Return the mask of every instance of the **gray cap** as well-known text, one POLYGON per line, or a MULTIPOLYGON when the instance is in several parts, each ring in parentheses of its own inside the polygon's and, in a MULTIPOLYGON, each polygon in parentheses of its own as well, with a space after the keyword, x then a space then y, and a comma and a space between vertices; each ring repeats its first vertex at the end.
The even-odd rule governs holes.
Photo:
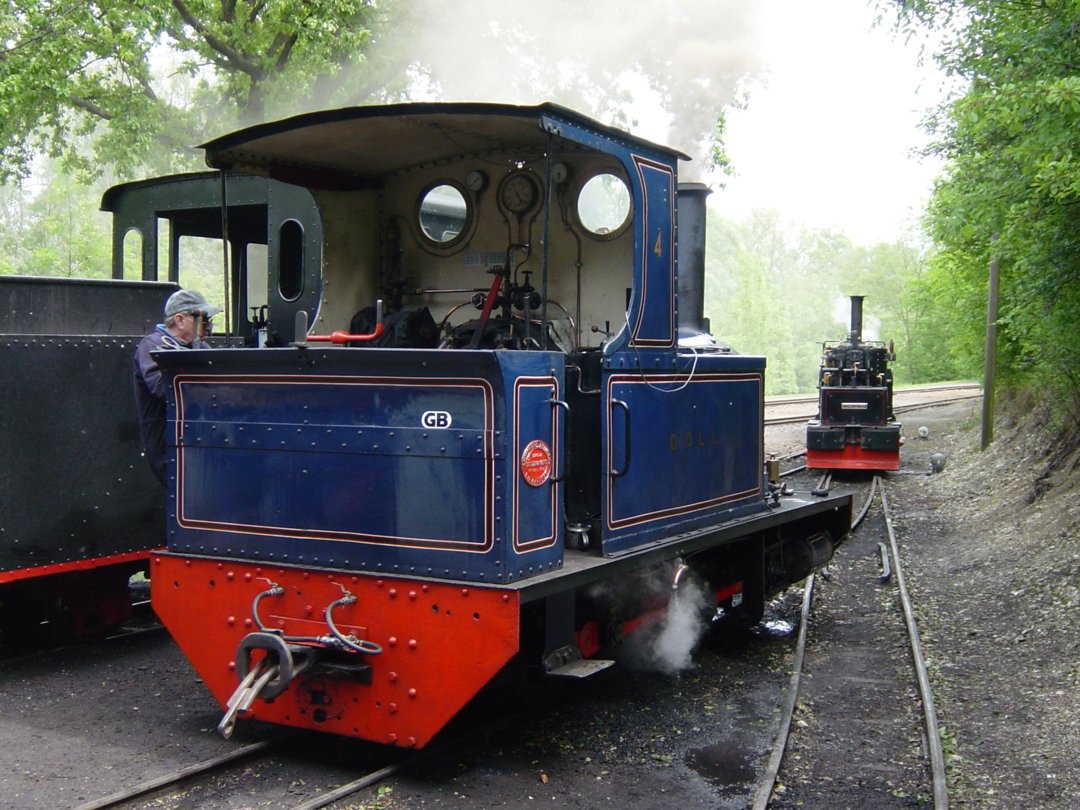
POLYGON ((209 304, 206 298, 199 292, 187 290, 179 290, 171 295, 165 304, 164 315, 168 318, 180 312, 200 311, 206 313, 206 317, 212 317, 222 311, 222 307, 209 304))

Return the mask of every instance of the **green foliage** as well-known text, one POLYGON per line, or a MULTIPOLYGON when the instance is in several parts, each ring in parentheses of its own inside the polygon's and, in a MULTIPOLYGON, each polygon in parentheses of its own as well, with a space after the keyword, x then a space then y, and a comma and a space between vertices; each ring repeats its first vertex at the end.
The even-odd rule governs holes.
POLYGON ((192 146, 241 126, 316 109, 418 98, 534 101, 549 98, 590 113, 601 120, 634 128, 630 108, 644 94, 671 115, 673 131, 690 140, 680 145, 723 170, 723 109, 736 102, 737 84, 754 67, 754 57, 740 46, 752 27, 751 16, 706 3, 682 4, 650 0, 632 16, 617 0, 556 0, 542 9, 530 0, 481 0, 466 7, 438 0, 159 0, 6 0, 0 23, 0 181, 27 176, 32 156, 43 151, 64 159, 66 170, 93 177, 101 165, 112 165, 121 180, 131 178, 137 169, 154 174, 197 168, 202 156, 192 146))
POLYGON ((342 78, 343 68, 361 59, 374 29, 384 17, 388 3, 368 0, 326 0, 317 4, 299 0, 193 0, 105 2, 77 2, 73 0, 7 0, 0 28, 0 179, 26 177, 35 151, 63 159, 65 170, 93 177, 102 165, 114 166, 122 179, 142 164, 159 173, 198 167, 199 156, 191 147, 213 134, 297 109, 296 99, 314 100, 316 88, 333 94, 322 102, 371 94, 356 73, 348 80, 342 78), (332 87, 325 86, 330 76, 339 79, 332 87), (95 135, 90 148, 83 139, 95 135))
POLYGON ((21 239, 26 215, 22 190, 16 186, 0 186, 0 275, 20 274, 20 255, 22 247, 21 239))
POLYGON ((850 323, 850 294, 864 294, 864 338, 894 342, 897 356, 894 371, 898 384, 974 377, 982 360, 948 352, 945 341, 953 324, 953 301, 936 297, 936 289, 926 284, 927 261, 917 248, 902 244, 881 244, 869 248, 856 245, 844 235, 831 231, 789 231, 773 211, 756 211, 744 225, 729 222, 710 212, 706 261, 706 311, 714 336, 743 353, 767 356, 766 392, 771 395, 813 391, 816 385, 822 341, 846 337, 850 323))
POLYGON ((49 166, 42 172, 43 188, 35 194, 13 186, 0 187, 0 274, 40 275, 91 278, 108 278, 111 273, 111 224, 107 215, 97 211, 99 199, 97 192, 49 166))
POLYGON ((992 255, 999 256, 1001 267, 998 378, 1008 386, 1030 388, 1080 407, 1080 346, 1073 335, 1080 318, 1080 163, 1075 152, 1080 141, 1080 5, 1075 0, 1011 3, 977 0, 950 3, 924 1, 903 3, 901 23, 913 31, 931 27, 946 37, 936 57, 943 68, 966 81, 965 91, 934 116, 930 123, 936 140, 932 150, 948 160, 948 172, 936 187, 928 215, 929 230, 939 248, 919 294, 953 302, 957 328, 948 348, 956 357, 981 358, 988 268, 992 255))

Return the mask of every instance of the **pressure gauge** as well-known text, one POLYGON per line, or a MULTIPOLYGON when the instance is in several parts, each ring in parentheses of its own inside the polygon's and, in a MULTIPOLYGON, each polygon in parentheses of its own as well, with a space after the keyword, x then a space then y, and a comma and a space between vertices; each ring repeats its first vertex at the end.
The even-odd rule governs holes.
POLYGON ((480 192, 487 186, 487 176, 482 170, 473 170, 468 173, 465 182, 466 187, 473 192, 480 192))
POLYGON ((537 205, 540 195, 540 190, 538 182, 529 172, 519 171, 510 174, 504 179, 499 190, 499 197, 500 203, 504 209, 512 213, 519 214, 529 211, 537 205))

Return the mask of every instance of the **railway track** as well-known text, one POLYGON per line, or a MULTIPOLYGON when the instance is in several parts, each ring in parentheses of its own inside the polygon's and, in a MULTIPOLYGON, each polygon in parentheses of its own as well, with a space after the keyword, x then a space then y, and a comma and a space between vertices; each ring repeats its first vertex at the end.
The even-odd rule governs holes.
POLYGON ((107 808, 132 807, 134 802, 155 793, 164 792, 198 778, 218 773, 259 753, 270 749, 281 741, 282 737, 277 737, 238 747, 225 754, 201 761, 150 779, 130 787, 78 805, 74 810, 103 810, 107 808))
POLYGON ((294 734, 284 734, 271 739, 243 746, 224 755, 205 760, 159 776, 107 796, 78 805, 75 810, 132 810, 148 808, 203 806, 221 808, 248 808, 254 806, 288 807, 292 810, 314 810, 330 806, 393 777, 422 758, 425 754, 393 752, 389 756, 395 760, 377 767, 360 768, 361 775, 330 779, 324 774, 313 774, 307 778, 294 774, 298 767, 303 772, 304 764, 296 765, 286 746, 286 740, 296 738, 294 734), (264 773, 288 770, 292 775, 287 785, 266 787, 264 773))
POLYGON ((520 714, 512 712, 488 717, 481 722, 464 726, 458 732, 422 751, 403 751, 311 732, 287 731, 159 775, 103 797, 79 804, 73 810, 145 810, 175 807, 249 808, 254 806, 309 810, 330 807, 433 759, 442 758, 473 743, 477 738, 497 734, 501 728, 521 720, 520 714), (267 774, 288 775, 284 778, 267 778, 267 774))
MULTIPOLYGON (((921 660, 909 601, 902 595, 903 577, 884 484, 875 479, 837 484, 859 490, 857 529, 826 578, 811 577, 804 591, 792 682, 785 695, 787 712, 765 777, 753 793, 755 808, 854 806, 845 791, 856 790, 858 805, 885 808, 900 808, 933 795, 936 810, 948 807, 941 747, 927 745, 938 740, 925 666, 918 667, 913 677, 900 647, 905 623, 917 652, 905 655, 921 660), (912 708, 921 700, 926 707, 927 730, 917 734, 917 712, 912 708), (865 644, 867 624, 878 629, 875 643, 865 644), (819 758, 813 754, 823 737, 830 753, 819 758), (885 536, 889 538, 886 556, 880 555, 885 536), (915 697, 914 682, 923 687, 919 700, 915 697)), ((377 801, 377 795, 363 793, 399 775, 425 757, 466 749, 460 738, 413 756, 390 751, 390 760, 372 761, 370 749, 359 776, 342 776, 337 782, 322 776, 298 777, 306 768, 276 737, 159 777, 122 793, 80 806, 78 810, 192 806, 247 807, 257 803, 302 810, 332 806, 355 795, 363 802, 377 801), (264 781, 266 773, 291 772, 287 796, 278 795, 272 805, 265 790, 255 794, 251 785, 264 781)), ((799 489, 824 485, 816 476, 803 473, 794 486, 799 489)), ((289 747, 305 749, 312 744, 307 739, 289 747)))
MULTIPOLYGON (((754 793, 753 810, 850 806, 909 807, 913 801, 942 810, 949 806, 944 760, 927 670, 899 555, 899 541, 893 528, 886 484, 877 476, 871 483, 857 483, 864 500, 851 537, 824 577, 810 577, 805 586, 800 626, 781 723, 765 772, 754 793)), ((805 473, 801 486, 815 486, 805 473)))
MULTIPOLYGON (((499 735, 403 773, 379 772, 392 764, 369 747, 320 734, 253 752, 204 776, 187 774, 178 783, 101 807, 315 807, 339 790, 361 790, 336 806, 375 805, 379 787, 405 806, 443 801, 470 790, 474 803, 509 804, 528 795, 589 807, 593 789, 615 790, 640 779, 640 792, 666 787, 662 800, 690 809, 718 806, 700 793, 702 780, 729 795, 752 796, 765 740, 752 737, 773 724, 771 711, 783 686, 795 630, 782 637, 763 634, 696 657, 693 669, 675 678, 631 674, 613 667, 609 679, 582 683, 535 714, 514 733, 499 735), (670 722, 681 725, 682 741, 672 735, 670 722), (552 783, 540 782, 541 767, 552 783)), ((266 736, 268 730, 245 726, 237 742, 227 743, 212 733, 220 714, 172 644, 159 632, 54 652, 39 662, 23 659, 0 661, 0 729, 14 742, 0 758, 6 773, 4 807, 74 807, 157 773, 165 780, 266 736)), ((835 765, 869 756, 860 791, 846 806, 911 806, 892 793, 931 796, 916 696, 909 672, 889 673, 888 679, 856 668, 883 651, 885 665, 901 671, 909 656, 899 645, 904 630, 894 594, 896 574, 883 586, 879 543, 888 541, 881 507, 876 505, 832 566, 829 580, 818 578, 807 628, 806 677, 796 698, 792 740, 779 772, 784 791, 774 792, 771 807, 832 807, 826 796, 804 792, 804 785, 825 787, 848 778, 835 765), (859 629, 880 635, 882 650, 855 649, 859 629), (832 735, 829 752, 820 756, 819 732, 832 735), (846 726, 860 730, 853 741, 843 741, 846 726), (880 719, 903 708, 896 721, 880 719), (874 794, 875 778, 885 786, 874 794)), ((800 629, 798 592, 785 595, 780 621, 800 629)), ((817 476, 792 474, 788 479, 801 491, 821 485, 817 476)), ((929 443, 912 442, 906 449, 929 453, 929 443)))
MULTIPOLYGON (((894 395, 894 413, 900 414, 927 407, 949 404, 982 396, 981 386, 975 383, 963 383, 961 384, 916 386, 896 391, 894 395)), ((799 396, 771 398, 766 400, 766 412, 765 425, 770 426, 806 422, 816 416, 817 396, 799 396)))
MULTIPOLYGON (((519 736, 523 740, 544 736, 543 726, 560 726, 551 709, 522 724, 519 734, 489 734, 487 742, 468 746, 455 741, 437 762, 417 766, 417 760, 363 744, 326 735, 301 734, 294 738, 269 739, 215 756, 191 757, 181 761, 181 766, 148 782, 128 779, 133 788, 79 804, 57 801, 54 806, 90 808, 174 808, 204 806, 223 808, 277 807, 308 810, 328 806, 378 806, 380 787, 409 805, 411 799, 423 800, 425 793, 417 793, 417 778, 432 791, 452 792, 457 799, 457 775, 462 772, 461 752, 468 751, 470 765, 483 775, 483 791, 472 796, 482 806, 487 795, 503 796, 515 789, 493 784, 494 780, 506 783, 516 777, 500 760, 503 741, 519 736), (402 782, 403 770, 413 774, 412 781, 402 782), (441 776, 422 776, 430 771, 441 776)), ((608 730, 602 706, 593 705, 598 696, 612 691, 609 686, 591 685, 592 697, 579 688, 571 694, 571 706, 564 712, 574 717, 561 723, 579 731, 590 726, 604 727, 599 739, 612 739, 622 747, 641 744, 623 740, 623 731, 608 730)), ((796 712, 795 725, 804 720, 812 726, 806 732, 798 728, 793 744, 805 761, 806 741, 799 738, 817 730, 815 722, 824 718, 829 705, 820 697, 812 697, 813 718, 796 712)), ((806 664, 812 686, 822 674, 815 654, 821 641, 817 617, 801 623, 811 639, 806 664)), ((709 732, 728 749, 751 757, 757 748, 740 736, 744 731, 725 731, 722 726, 709 732)), ((842 626, 846 608, 837 606, 829 583, 824 583, 825 597, 819 597, 814 611, 827 610, 820 626, 832 625, 838 616, 842 626)), ((701 716, 703 703, 716 702, 720 694, 739 690, 731 684, 718 687, 717 697, 702 699, 698 689, 685 710, 694 723, 707 726, 709 721, 701 716)), ((631 681, 615 699, 621 710, 629 694, 639 699, 658 685, 656 681, 631 681)), ((733 653, 733 678, 744 679, 762 652, 733 653)), ((553 775, 552 780, 567 779, 565 762, 560 766, 556 757, 550 754, 540 760, 553 775)), ((205 706, 210 719, 201 721, 192 728, 197 733, 200 723, 209 737, 218 712, 205 706)), ((781 784, 796 786, 798 774, 790 774, 787 764, 781 771, 781 784)), ((648 712, 659 698, 653 694, 632 713, 648 712)), ((543 789, 535 771, 530 780, 529 796, 543 789)), ((590 781, 602 785, 607 767, 597 767, 590 781)), ((527 755, 520 758, 529 763, 537 761, 536 749, 526 744, 527 755)), ((664 773, 644 769, 645 779, 651 782, 664 773)), ((805 489, 816 481, 807 474, 796 487, 805 489)), ((157 643, 143 638, 132 643, 155 648, 157 643)), ((771 804, 775 809, 789 806, 782 796, 771 804)), ((753 782, 747 782, 745 788, 731 787, 752 796, 753 782)), ((767 643, 777 652, 776 644, 787 647, 788 638, 767 643)), ((809 698, 801 692, 795 705, 804 707, 809 698)), ((845 689, 835 696, 841 702, 851 698, 845 689)), ((871 559, 871 580, 877 577, 877 564, 871 559)), ((185 727, 182 717, 169 720, 169 724, 185 727)), ((795 625, 797 607, 785 615, 795 625)), ((738 712, 725 721, 740 725, 738 712)), ((156 768, 144 765, 142 773, 155 773, 156 768)), ((717 717, 729 716, 732 707, 726 707, 717 717)), ((664 756, 663 751, 652 754, 654 763, 664 756)), ((592 757, 598 751, 595 741, 589 750, 592 757)), ((200 704, 205 704, 205 697, 196 689, 200 704)), ((905 745, 918 745, 918 741, 907 740, 905 745)), ((715 675, 708 675, 708 680, 715 684, 715 675)), ((199 744, 205 752, 215 749, 199 744)), ((581 806, 600 806, 586 801, 581 806)), ((689 802, 686 807, 705 806, 689 802)), ((97 761, 103 766, 107 759, 103 757, 97 761)), ((129 687, 132 696, 140 691, 129 687)), ((735 698, 736 710, 742 699, 735 698)), ((745 716, 741 728, 748 727, 745 716)), ((785 600, 795 606, 794 598, 785 600)), ((841 577, 834 572, 834 582, 841 577)), ((885 803, 876 806, 898 806, 885 803)))

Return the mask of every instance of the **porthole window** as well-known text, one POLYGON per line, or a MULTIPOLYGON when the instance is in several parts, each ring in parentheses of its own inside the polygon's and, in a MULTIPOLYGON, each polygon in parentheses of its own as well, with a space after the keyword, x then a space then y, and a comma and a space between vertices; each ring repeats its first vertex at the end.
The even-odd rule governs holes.
POLYGON ((469 203, 464 191, 455 184, 441 182, 427 188, 420 196, 418 211, 418 220, 421 233, 433 245, 439 247, 448 247, 460 240, 466 232, 469 220, 469 203))
POLYGON ((631 218, 631 203, 630 192, 625 181, 617 175, 604 172, 593 175, 581 187, 578 193, 576 205, 577 220, 588 233, 597 238, 606 239, 620 235, 629 225, 631 218))

